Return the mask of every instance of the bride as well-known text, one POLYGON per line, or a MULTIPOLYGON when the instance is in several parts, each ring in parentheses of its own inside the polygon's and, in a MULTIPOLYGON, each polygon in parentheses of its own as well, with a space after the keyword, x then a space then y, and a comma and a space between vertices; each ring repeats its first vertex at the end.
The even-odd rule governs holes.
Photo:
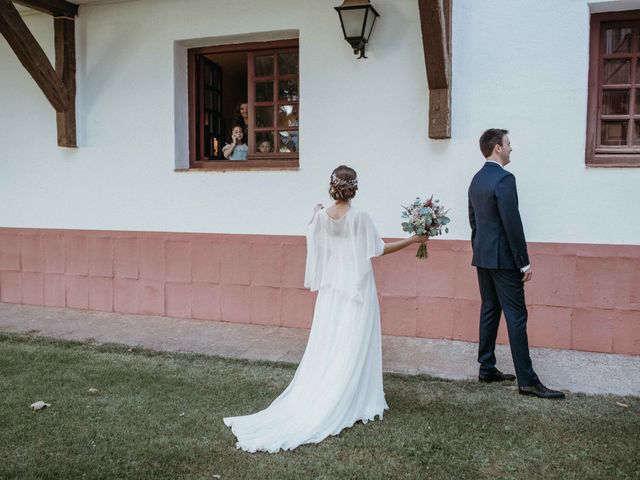
POLYGON ((317 204, 307 232, 307 258, 304 286, 318 292, 312 326, 304 355, 290 384, 266 409, 250 415, 223 418, 224 422, 238 439, 237 447, 249 452, 291 450, 302 444, 319 442, 331 435, 336 435, 359 420, 366 423, 378 416, 382 420, 384 410, 388 409, 383 390, 380 316, 375 284, 370 258, 395 252, 417 242, 425 242, 428 236, 416 236, 403 240, 385 244, 379 235, 369 215, 350 206, 358 188, 357 173, 349 167, 340 165, 332 172, 329 193, 336 203, 327 209, 317 204))

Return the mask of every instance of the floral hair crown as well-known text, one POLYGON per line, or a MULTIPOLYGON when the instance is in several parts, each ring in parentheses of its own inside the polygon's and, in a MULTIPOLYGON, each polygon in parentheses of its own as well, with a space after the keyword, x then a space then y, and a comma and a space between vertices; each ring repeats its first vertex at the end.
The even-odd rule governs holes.
POLYGON ((331 178, 331 184, 335 186, 338 185, 346 185, 350 186, 355 187, 357 188, 358 184, 358 180, 356 179, 351 180, 347 180, 339 178, 334 174, 336 173, 332 173, 331 178))

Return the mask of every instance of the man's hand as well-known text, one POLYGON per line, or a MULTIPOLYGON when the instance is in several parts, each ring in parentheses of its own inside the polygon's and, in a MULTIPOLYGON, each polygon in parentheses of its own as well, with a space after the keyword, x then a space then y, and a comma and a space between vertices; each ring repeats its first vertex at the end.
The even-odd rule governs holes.
POLYGON ((526 283, 527 282, 532 279, 532 273, 533 273, 531 268, 530 268, 525 272, 523 274, 522 281, 526 283))

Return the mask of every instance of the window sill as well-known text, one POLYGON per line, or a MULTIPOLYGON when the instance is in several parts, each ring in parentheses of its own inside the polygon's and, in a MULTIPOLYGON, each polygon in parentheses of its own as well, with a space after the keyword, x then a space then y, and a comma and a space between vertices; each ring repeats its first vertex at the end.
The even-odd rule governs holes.
POLYGON ((640 154, 630 155, 607 155, 601 154, 588 157, 586 159, 586 166, 594 168, 640 168, 640 154))
POLYGON ((203 161, 196 161, 188 168, 177 168, 173 171, 180 172, 206 172, 215 171, 219 172, 236 171, 260 171, 299 170, 299 162, 296 157, 295 159, 275 159, 253 160, 243 160, 233 161, 225 160, 203 161))

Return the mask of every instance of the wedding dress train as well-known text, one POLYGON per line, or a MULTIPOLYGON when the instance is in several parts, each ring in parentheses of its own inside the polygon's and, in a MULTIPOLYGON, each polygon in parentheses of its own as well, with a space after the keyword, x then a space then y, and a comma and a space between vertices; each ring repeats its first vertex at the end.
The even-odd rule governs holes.
POLYGON ((384 244, 368 215, 350 208, 342 218, 336 220, 328 216, 325 210, 319 210, 310 225, 307 237, 307 260, 304 286, 318 292, 310 335, 303 357, 290 384, 266 409, 250 415, 224 418, 224 423, 231 428, 238 440, 236 446, 248 452, 290 450, 304 443, 317 443, 331 435, 336 435, 359 420, 365 423, 377 416, 382 419, 384 410, 388 408, 383 394, 380 318, 375 283, 369 258, 383 254, 384 244))

